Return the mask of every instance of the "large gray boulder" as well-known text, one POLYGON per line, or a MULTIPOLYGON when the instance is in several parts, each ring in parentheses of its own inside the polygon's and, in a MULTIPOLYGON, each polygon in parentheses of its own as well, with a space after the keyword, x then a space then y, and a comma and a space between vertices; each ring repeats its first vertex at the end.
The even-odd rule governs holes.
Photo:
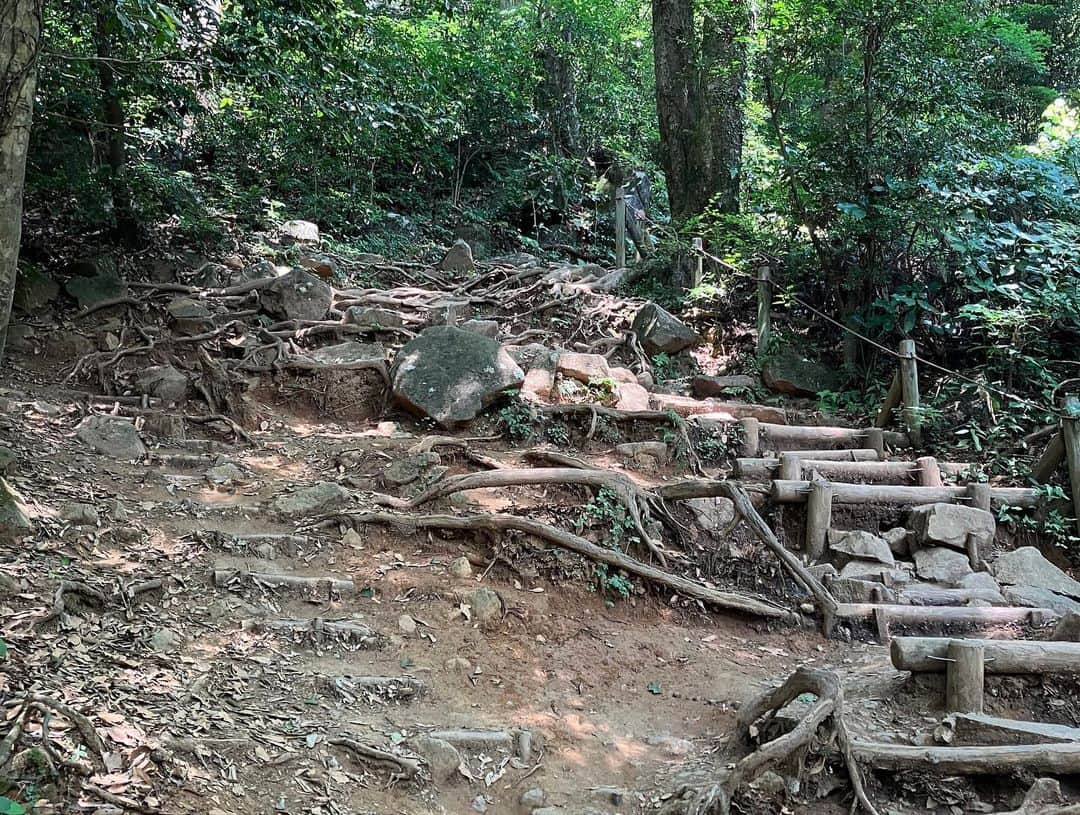
POLYGON ((994 575, 1000 583, 1018 586, 1026 586, 1044 589, 1080 600, 1080 583, 1049 561, 1035 547, 1021 547, 998 558, 992 565, 994 575))
POLYGON ((59 295, 60 290, 58 285, 52 277, 45 273, 31 267, 19 270, 13 297, 13 307, 27 314, 32 314, 44 308, 51 301, 59 295))
POLYGON ((318 365, 323 366, 341 368, 362 368, 374 365, 385 364, 387 355, 383 346, 378 343, 363 343, 352 341, 346 341, 340 343, 316 349, 309 354, 310 359, 318 365))
POLYGON ((287 244, 299 243, 316 244, 320 243, 320 233, 317 224, 309 221, 297 219, 288 221, 281 225, 279 232, 282 243, 287 244))
POLYGON ((701 337, 677 318, 655 303, 648 303, 639 310, 634 319, 631 327, 647 353, 651 355, 662 353, 673 354, 700 343, 701 337))
POLYGON ((123 460, 143 459, 147 451, 137 431, 132 422, 119 417, 99 415, 92 415, 85 418, 77 427, 75 433, 76 438, 96 452, 123 460))
POLYGON ((949 503, 937 503, 913 508, 908 517, 908 526, 915 534, 915 540, 919 546, 942 545, 964 551, 969 535, 974 538, 980 558, 985 559, 989 557, 996 530, 996 520, 990 512, 973 507, 949 503))
POLYGON ((934 547, 917 551, 914 556, 917 574, 926 580, 953 585, 972 573, 969 559, 965 554, 946 547, 934 547))
POLYGON ((282 320, 320 320, 325 317, 332 304, 332 289, 328 284, 303 269, 295 269, 287 274, 277 279, 261 291, 260 302, 262 309, 272 316, 282 320))
POLYGON ((177 332, 187 335, 193 335, 205 333, 213 329, 214 325, 211 312, 205 304, 189 297, 176 297, 165 307, 172 325, 177 332))
POLYGON ((836 540, 830 543, 829 548, 832 554, 832 560, 838 566, 842 566, 853 559, 875 561, 891 567, 895 565, 895 559, 889 544, 883 539, 866 531, 857 530, 844 533, 836 540))
POLYGON ((182 372, 171 365, 150 366, 138 375, 135 382, 135 388, 139 393, 162 399, 169 403, 181 403, 185 401, 188 395, 190 384, 188 377, 182 372))
POLYGON ((498 343, 481 335, 450 326, 429 327, 400 349, 394 361, 391 373, 393 391, 396 400, 414 413, 432 418, 441 426, 449 428, 460 423, 470 421, 507 390, 519 387, 525 378, 522 370, 498 343))
POLYGON ((65 288, 68 294, 75 298, 81 308, 86 308, 110 300, 128 295, 128 288, 125 282, 115 275, 107 274, 102 274, 91 277, 74 277, 65 283, 65 288))
POLYGON ((308 487, 302 488, 292 493, 279 496, 272 504, 273 511, 284 518, 294 519, 327 513, 346 505, 351 497, 349 491, 335 482, 323 481, 308 487))
POLYGON ((377 328, 387 328, 400 327, 404 325, 404 321, 401 315, 397 312, 386 309, 373 307, 351 306, 346 311, 342 320, 343 324, 377 328))
POLYGON ((842 386, 841 377, 833 368, 811 361, 792 349, 785 349, 770 357, 763 363, 761 371, 764 384, 770 389, 777 392, 801 396, 814 396, 823 391, 836 391, 842 386))
POLYGON ((1063 615, 1070 612, 1076 613, 1080 612, 1080 602, 1047 589, 1033 586, 1009 586, 1004 589, 1004 596, 1011 605, 1036 608, 1046 608, 1063 615))
POLYGON ((472 271, 476 268, 471 247, 465 240, 457 239, 439 262, 437 268, 444 271, 459 272, 472 271))

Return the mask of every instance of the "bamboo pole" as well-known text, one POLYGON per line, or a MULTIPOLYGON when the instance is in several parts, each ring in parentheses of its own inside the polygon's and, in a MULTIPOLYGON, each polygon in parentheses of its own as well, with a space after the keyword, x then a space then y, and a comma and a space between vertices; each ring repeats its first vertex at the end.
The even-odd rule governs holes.
POLYGON ((1065 401, 1065 418, 1062 423, 1065 451, 1071 485, 1071 491, 1078 533, 1080 530, 1080 397, 1071 394, 1065 401))
POLYGON ((899 345, 900 365, 900 376, 902 391, 904 423, 913 446, 917 447, 921 445, 921 433, 920 398, 916 357, 916 346, 913 340, 902 340, 899 345))
POLYGON ((615 235, 616 245, 615 249, 616 259, 616 268, 624 268, 626 264, 626 213, 625 200, 626 192, 624 186, 619 186, 616 191, 615 198, 615 235))

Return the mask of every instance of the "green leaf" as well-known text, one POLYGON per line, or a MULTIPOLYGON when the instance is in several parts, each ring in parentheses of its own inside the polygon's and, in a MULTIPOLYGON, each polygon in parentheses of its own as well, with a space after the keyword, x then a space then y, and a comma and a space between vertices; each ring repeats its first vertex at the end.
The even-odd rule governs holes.
POLYGON ((26 809, 20 804, 11 799, 4 796, 0 796, 0 815, 25 815, 26 809))
POLYGON ((6 660, 9 650, 6 642, 0 639, 0 660, 6 660))
POLYGON ((375 595, 375 591, 372 587, 368 586, 363 588, 359 593, 360 596, 366 599, 372 599, 375 595))

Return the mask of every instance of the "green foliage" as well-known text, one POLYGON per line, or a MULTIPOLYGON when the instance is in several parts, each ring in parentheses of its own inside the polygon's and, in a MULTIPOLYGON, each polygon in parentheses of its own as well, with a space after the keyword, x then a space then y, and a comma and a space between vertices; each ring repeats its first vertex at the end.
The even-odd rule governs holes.
POLYGON ((534 407, 520 399, 516 394, 512 394, 510 402, 499 410, 497 415, 499 423, 510 437, 517 441, 526 441, 531 439, 538 433, 538 426, 542 421, 542 417, 534 407))
POLYGON ((677 371, 674 362, 668 354, 664 352, 660 352, 652 357, 653 375, 657 383, 668 381, 677 378, 677 371))
POLYGON ((633 520, 615 491, 607 487, 599 489, 593 500, 584 506, 575 526, 579 534, 587 527, 601 527, 603 531, 603 544, 614 549, 624 549, 640 540, 635 533, 633 520))
MULTIPOLYGON (((1076 533, 1075 521, 1062 515, 1058 509, 1032 511, 1025 508, 1003 505, 998 510, 998 522, 1008 523, 1016 529, 1032 532, 1056 546, 1074 554, 1080 542, 1080 537, 1076 533)), ((1069 498, 1061 487, 1043 484, 1034 486, 1040 494, 1041 503, 1045 505, 1055 502, 1068 502, 1069 498)))
POLYGON ((596 564, 595 573, 600 589, 605 592, 612 594, 624 600, 629 599, 633 588, 633 581, 621 571, 611 575, 607 564, 596 564))
POLYGON ((25 815, 26 809, 21 804, 5 796, 0 796, 0 815, 25 815))

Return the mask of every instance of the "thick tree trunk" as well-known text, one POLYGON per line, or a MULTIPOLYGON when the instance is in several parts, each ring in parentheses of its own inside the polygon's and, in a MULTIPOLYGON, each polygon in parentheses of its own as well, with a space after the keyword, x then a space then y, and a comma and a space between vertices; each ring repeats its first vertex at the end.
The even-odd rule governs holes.
POLYGON ((568 56, 572 48, 572 30, 544 3, 539 8, 539 21, 541 30, 548 29, 545 36, 547 40, 540 48, 539 58, 544 72, 537 93, 538 109, 544 112, 555 149, 562 155, 576 155, 580 150, 581 130, 576 81, 573 64, 568 56))
POLYGON ((113 60, 112 30, 114 22, 107 7, 102 6, 96 16, 96 46, 99 81, 102 94, 103 120, 107 130, 107 156, 110 173, 110 189, 114 212, 116 236, 127 243, 133 243, 137 236, 138 228, 125 175, 126 159, 126 122, 116 78, 116 69, 113 60))
POLYGON ((708 13, 704 21, 702 45, 705 99, 711 120, 711 145, 712 151, 711 186, 717 210, 724 213, 737 213, 739 209, 743 140, 745 121, 743 106, 746 86, 747 41, 749 21, 749 9, 746 0, 726 0, 708 13))
POLYGON ((21 234, 23 189, 36 79, 37 60, 41 30, 41 0, 0 0, 0 361, 3 356, 15 284, 21 234))

